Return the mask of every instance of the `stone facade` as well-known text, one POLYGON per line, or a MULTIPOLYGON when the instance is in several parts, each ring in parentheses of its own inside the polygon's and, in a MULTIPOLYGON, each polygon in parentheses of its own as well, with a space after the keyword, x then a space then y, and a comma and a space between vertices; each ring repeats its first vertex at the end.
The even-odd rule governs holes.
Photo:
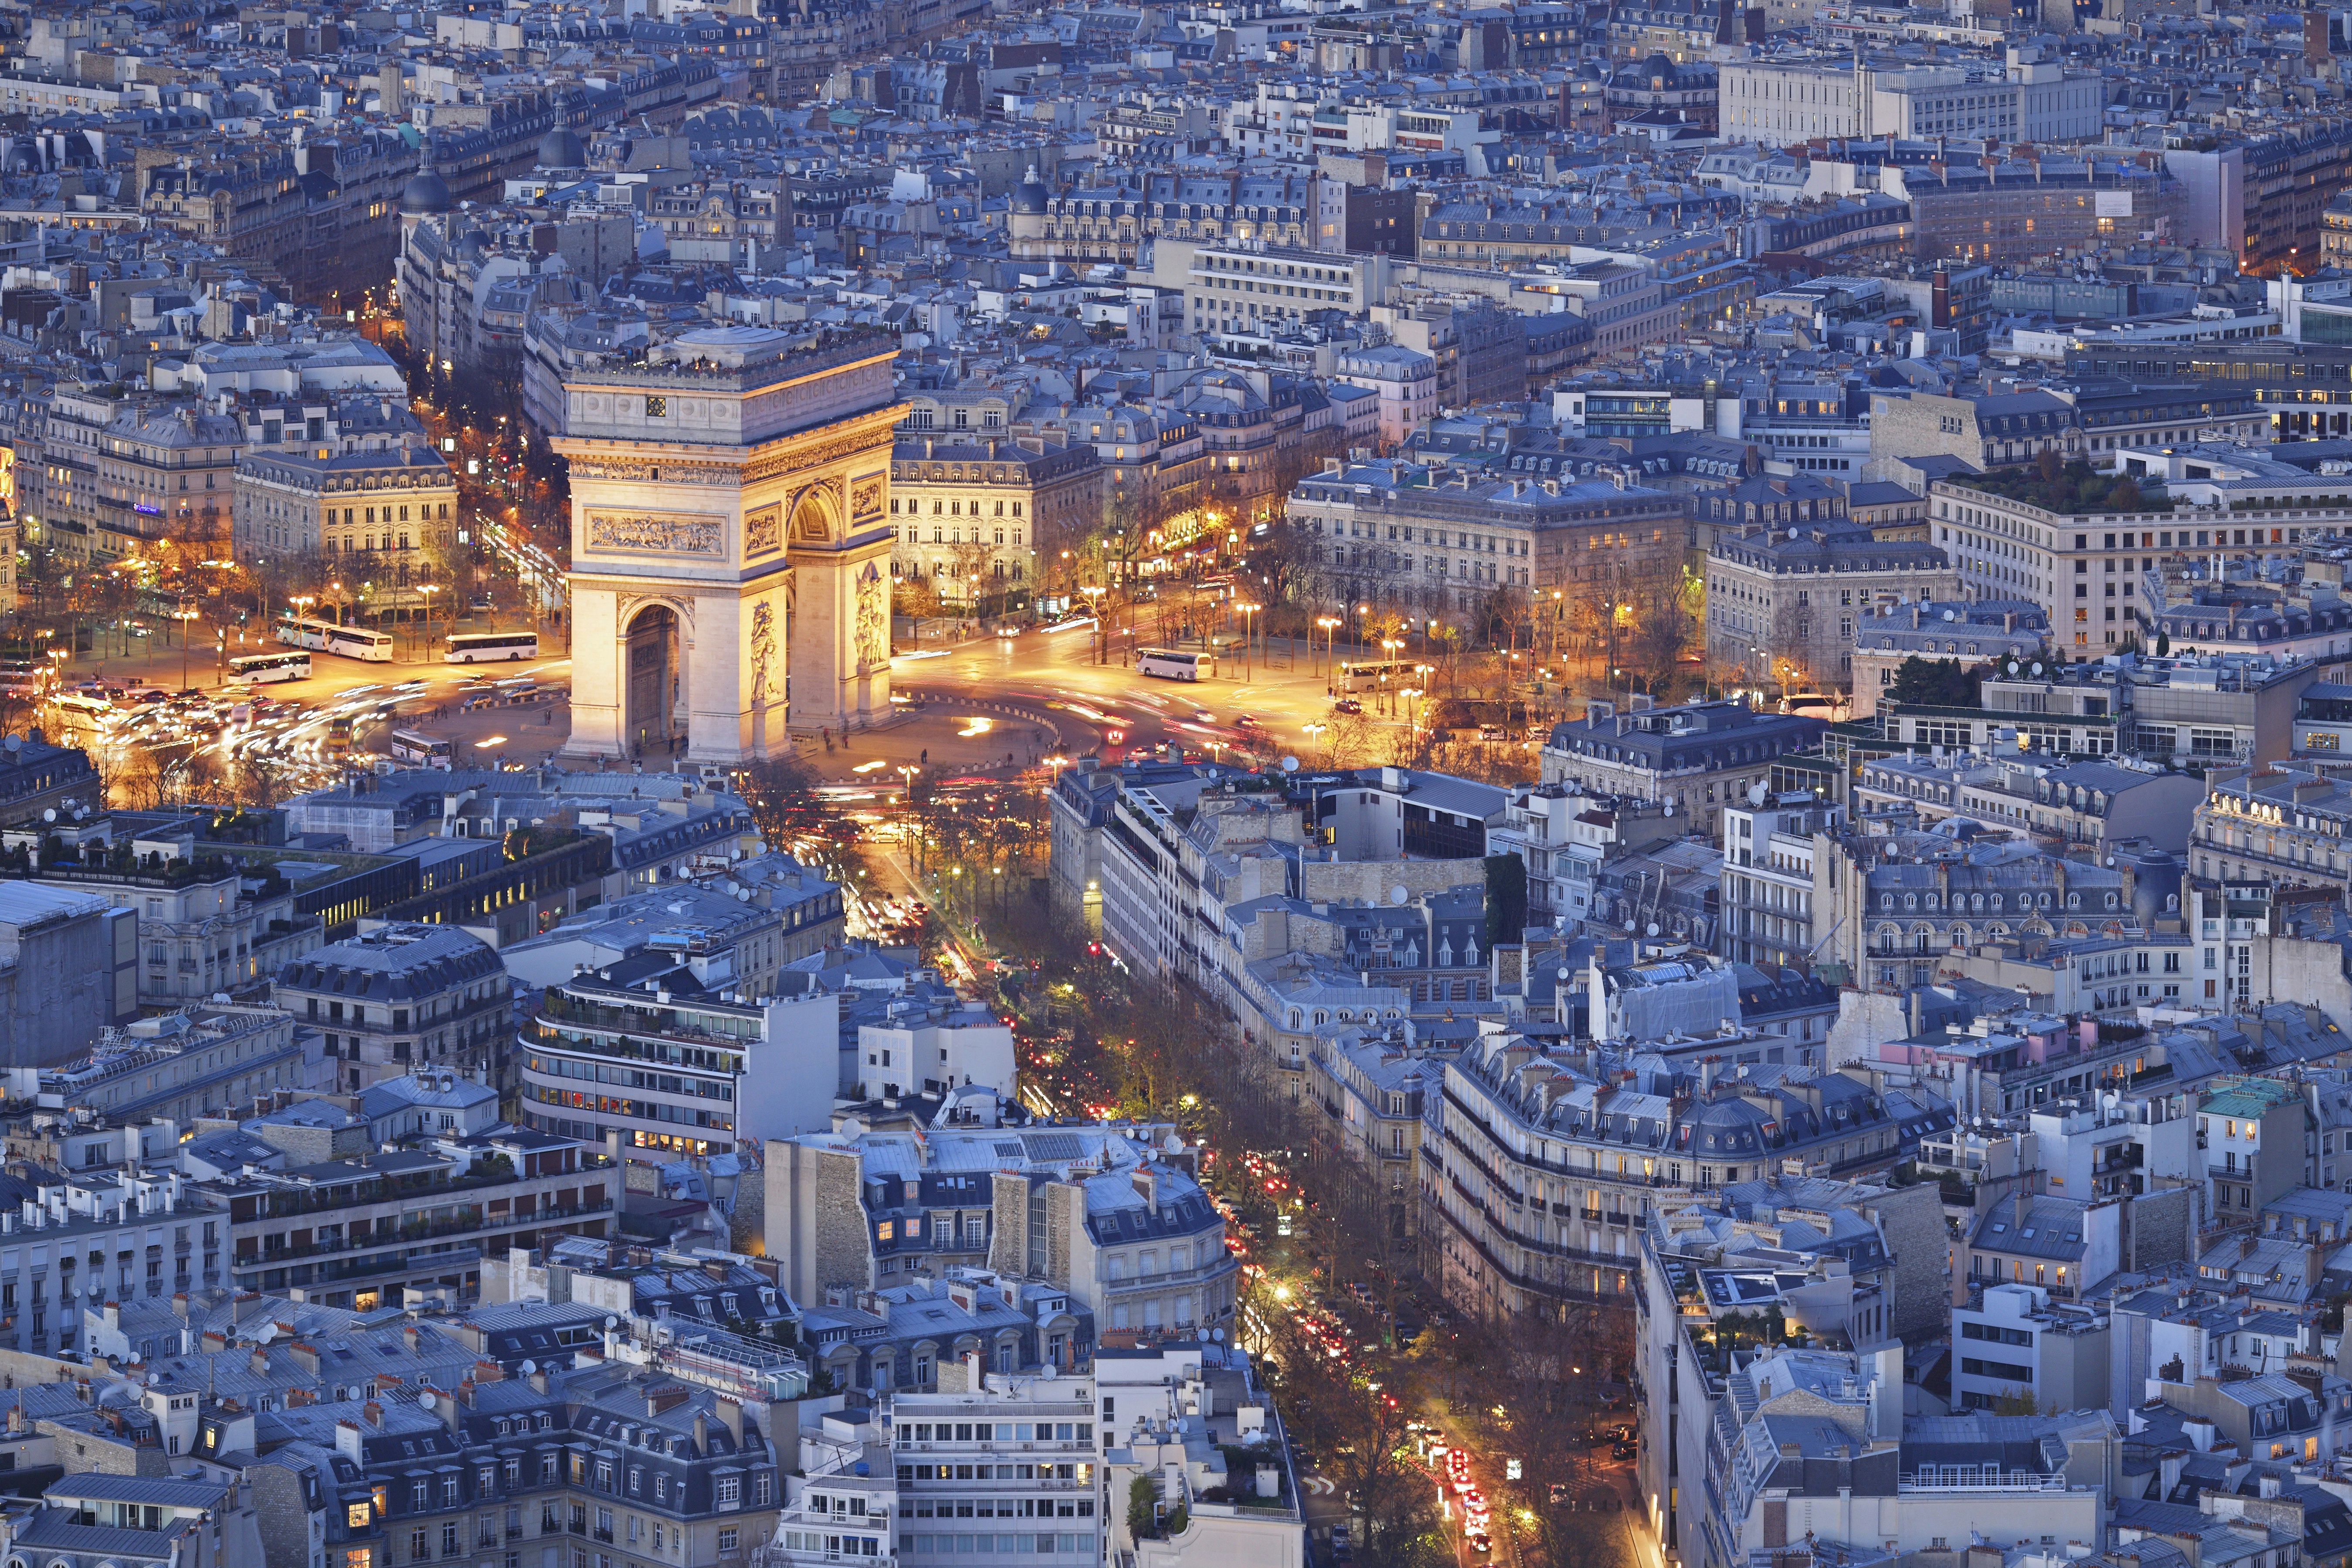
POLYGON ((766 329, 719 328, 684 334, 659 363, 578 372, 564 384, 565 427, 554 444, 572 462, 575 689, 569 756, 604 756, 666 747, 680 737, 688 757, 726 763, 764 757, 782 748, 786 731, 867 725, 887 710, 889 438, 901 412, 891 389, 891 349, 874 340, 811 346, 766 329))

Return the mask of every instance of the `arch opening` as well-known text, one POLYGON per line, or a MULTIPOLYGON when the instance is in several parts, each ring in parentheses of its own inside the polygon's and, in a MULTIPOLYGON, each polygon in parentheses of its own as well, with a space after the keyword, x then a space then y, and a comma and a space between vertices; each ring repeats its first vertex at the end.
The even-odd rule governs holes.
POLYGON ((654 605, 638 611, 630 620, 625 639, 625 694, 623 731, 634 754, 667 751, 682 729, 677 720, 682 672, 682 643, 678 616, 669 605, 654 605))

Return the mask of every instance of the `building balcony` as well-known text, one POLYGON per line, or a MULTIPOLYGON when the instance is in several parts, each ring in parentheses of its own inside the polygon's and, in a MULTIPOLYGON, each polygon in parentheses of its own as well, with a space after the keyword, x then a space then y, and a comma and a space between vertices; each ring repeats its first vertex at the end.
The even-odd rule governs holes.
POLYGON ((2062 1493, 2071 1489, 2063 1473, 2048 1475, 2021 1469, 2005 1471, 1998 1465, 1962 1465, 1926 1466, 1910 1475, 1898 1477, 1898 1494, 1984 1491, 2062 1493))

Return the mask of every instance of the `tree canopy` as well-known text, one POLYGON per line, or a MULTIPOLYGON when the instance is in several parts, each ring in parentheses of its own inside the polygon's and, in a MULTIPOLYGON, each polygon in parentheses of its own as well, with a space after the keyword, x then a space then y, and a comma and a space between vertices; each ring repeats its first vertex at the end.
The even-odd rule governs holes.
POLYGON ((1964 668, 1957 658, 1927 659, 1912 655, 1897 668, 1887 696, 1897 703, 1974 707, 1979 705, 1984 666, 1964 668))

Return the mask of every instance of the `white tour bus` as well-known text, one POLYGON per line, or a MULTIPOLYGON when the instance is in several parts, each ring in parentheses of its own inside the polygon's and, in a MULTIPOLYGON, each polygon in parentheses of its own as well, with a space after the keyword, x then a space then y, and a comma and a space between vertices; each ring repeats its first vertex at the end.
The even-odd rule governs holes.
POLYGON ((1214 654, 1151 647, 1139 649, 1138 671, 1141 674, 1181 680, 1197 680, 1213 678, 1215 674, 1214 654))
POLYGON ((455 663, 537 658, 540 654, 539 637, 534 631, 526 631, 497 633, 450 634, 445 639, 445 662, 455 663))
POLYGON ((389 662, 393 657, 394 639, 391 634, 361 627, 310 619, 289 618, 278 622, 275 634, 281 643, 315 651, 323 651, 373 662, 389 662))
POLYGON ((310 654, 299 649, 278 653, 268 653, 239 657, 228 661, 234 679, 257 683, 310 679, 312 673, 310 654))
POLYGON ((445 771, 453 769, 454 744, 448 740, 431 736, 416 731, 396 728, 391 731, 390 744, 391 753, 394 760, 445 771))

